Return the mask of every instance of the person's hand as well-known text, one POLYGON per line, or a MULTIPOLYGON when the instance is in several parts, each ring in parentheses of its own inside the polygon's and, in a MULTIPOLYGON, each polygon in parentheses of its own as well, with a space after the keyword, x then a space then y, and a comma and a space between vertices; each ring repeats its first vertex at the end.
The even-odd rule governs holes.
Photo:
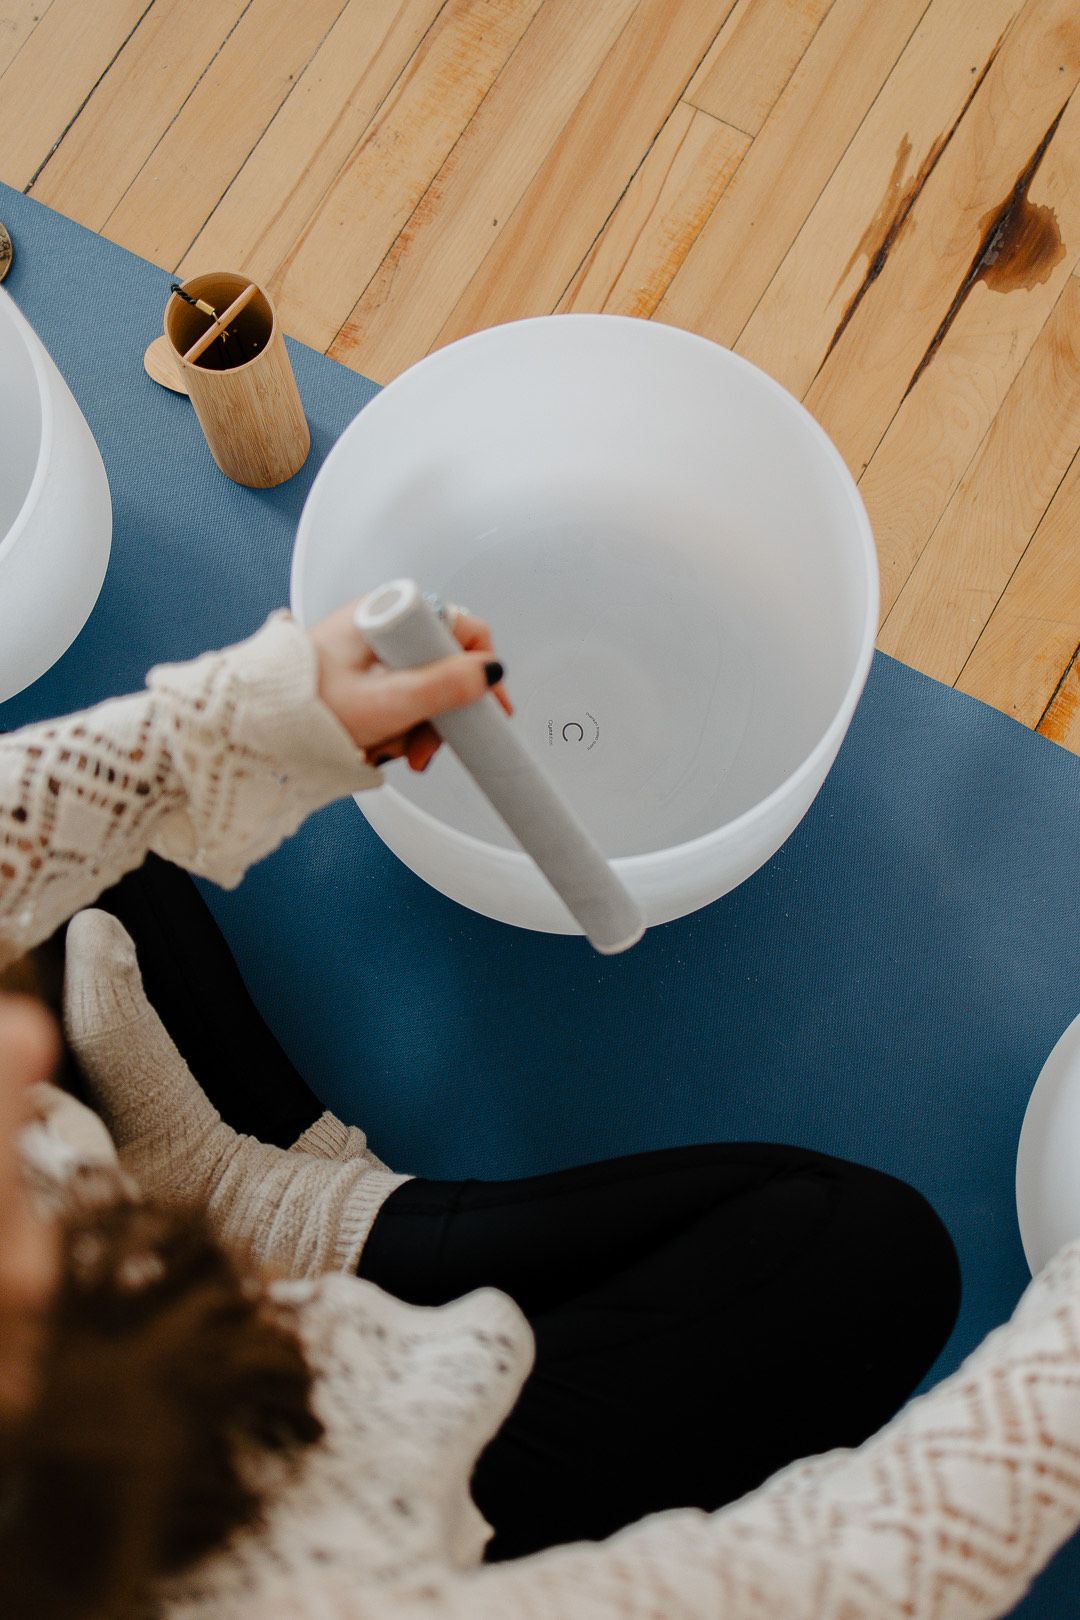
POLYGON ((461 654, 410 670, 393 671, 379 663, 354 621, 355 601, 330 614, 309 631, 319 660, 319 696, 345 727, 372 765, 405 756, 414 771, 424 770, 440 746, 441 740, 428 721, 442 712, 470 704, 491 688, 508 715, 514 712, 502 683, 502 667, 494 657, 491 633, 485 621, 459 609, 450 628, 463 649, 461 654))
POLYGON ((26 997, 0 994, 0 1411, 14 1413, 24 1410, 32 1399, 36 1385, 35 1368, 45 1316, 59 1274, 59 1245, 57 1229, 35 1216, 25 1190, 18 1154, 18 1135, 33 1112, 33 1088, 51 1075, 59 1052, 59 1037, 53 1020, 40 1005, 26 997))

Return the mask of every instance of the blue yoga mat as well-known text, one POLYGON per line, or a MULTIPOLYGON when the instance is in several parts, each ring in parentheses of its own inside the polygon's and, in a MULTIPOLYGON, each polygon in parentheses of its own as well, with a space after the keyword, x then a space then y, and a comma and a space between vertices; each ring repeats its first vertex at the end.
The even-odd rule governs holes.
MULTIPOLYGON (((941 1212, 961 1253, 963 1314, 928 1384, 946 1373, 1011 1311, 1027 1280, 1014 1209, 1014 1154, 1027 1098, 1048 1052, 1080 1008, 1080 864, 1075 860, 1080 761, 1002 715, 879 654, 846 742, 812 811, 768 866, 730 895, 692 916, 653 930, 627 955, 601 959, 582 940, 526 933, 475 915, 429 889, 387 851, 350 800, 324 810, 232 892, 204 890, 266 1020, 327 1105, 368 1129, 374 1148, 396 1168, 441 1178, 520 1176, 649 1148, 726 1139, 788 1141, 861 1161, 911 1181, 941 1212)), ((160 329, 170 276, 2 185, 0 212, 16 243, 8 288, 53 355, 88 419, 107 466, 114 504, 114 552, 101 597, 81 637, 45 678, 0 709, 0 726, 12 728, 140 687, 148 666, 242 638, 286 600, 294 529, 309 486, 329 447, 377 386, 299 344, 289 345, 314 442, 303 472, 273 492, 232 485, 213 465, 189 403, 146 378, 141 353, 160 329)), ((1029 1620, 1076 1615, 1080 1541, 1070 1543, 1017 1612, 1029 1620)))

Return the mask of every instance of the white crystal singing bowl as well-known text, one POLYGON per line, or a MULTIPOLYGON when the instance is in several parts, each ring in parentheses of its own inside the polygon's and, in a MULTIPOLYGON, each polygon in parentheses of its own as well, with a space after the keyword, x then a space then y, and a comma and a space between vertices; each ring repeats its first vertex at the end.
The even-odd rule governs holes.
POLYGON ((1062 1246, 1080 1236, 1080 1149, 1080 1016, 1068 1026, 1049 1055, 1029 1099, 1018 1144, 1016 1167, 1017 1214, 1025 1256, 1034 1276, 1062 1246))
MULTIPOLYGON (((868 674, 878 622, 878 572, 871 530, 859 494, 835 447, 799 403, 759 369, 717 345, 676 328, 619 317, 581 315, 538 318, 491 328, 437 351, 388 385, 344 430, 313 484, 300 520, 292 565, 291 606, 305 624, 389 579, 408 575, 490 622, 521 733, 612 862, 652 925, 693 912, 743 882, 776 851, 804 816, 836 756, 868 674)), ((395 764, 382 790, 357 796, 370 824, 406 865, 442 893, 491 918, 544 932, 579 933, 578 926, 445 748, 424 775, 395 764)))
POLYGON ((94 438, 65 381, 34 331, 8 294, 0 287, 0 702, 31 684, 61 656, 82 629, 100 592, 111 548, 112 510, 106 473, 94 438))

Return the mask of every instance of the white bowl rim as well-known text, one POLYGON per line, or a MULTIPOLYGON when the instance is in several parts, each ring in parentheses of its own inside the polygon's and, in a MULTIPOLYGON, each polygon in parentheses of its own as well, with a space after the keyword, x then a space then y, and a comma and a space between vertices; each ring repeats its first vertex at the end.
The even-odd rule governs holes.
MULTIPOLYGON (((694 839, 637 855, 612 857, 611 865, 627 876, 655 870, 657 862, 692 857, 719 842, 737 838, 742 831, 765 819, 780 801, 796 797, 805 782, 817 775, 821 762, 845 734, 868 677, 876 640, 881 579, 873 533, 858 487, 835 444, 805 406, 770 375, 740 355, 700 335, 663 322, 625 316, 583 313, 531 317, 488 327, 430 353, 396 377, 356 414, 330 449, 309 490, 299 519, 290 572, 290 603, 297 620, 305 624, 301 578, 311 530, 309 514, 335 448, 361 417, 378 408, 386 394, 437 368, 466 346, 485 348, 508 328, 549 327, 553 321, 609 327, 616 323, 638 331, 663 332, 668 339, 701 349, 719 350, 734 366, 754 375, 784 407, 801 419, 839 474, 841 486, 853 508, 865 568, 866 616, 860 648, 844 697, 832 721, 806 758, 768 795, 739 816, 694 839)), ((383 781, 379 792, 416 823, 435 830, 450 845, 509 870, 525 871, 534 864, 527 852, 495 845, 460 830, 435 817, 383 781)))
POLYGON ((41 412, 41 431, 38 456, 29 490, 7 533, 0 541, 0 564, 15 545, 27 525, 40 497, 52 451, 54 431, 54 414, 51 383, 47 363, 47 353, 30 324, 6 289, 0 288, 3 298, 14 312, 13 326, 30 357, 37 383, 41 412), (30 342, 28 330, 37 341, 30 342))

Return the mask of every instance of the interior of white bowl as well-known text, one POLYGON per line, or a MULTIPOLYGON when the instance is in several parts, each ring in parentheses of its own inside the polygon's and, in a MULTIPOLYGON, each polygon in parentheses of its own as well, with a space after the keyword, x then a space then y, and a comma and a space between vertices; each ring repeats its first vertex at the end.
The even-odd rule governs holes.
POLYGON ((5 301, 0 299, 0 489, 0 555, 29 499, 42 452, 43 411, 40 378, 21 330, 9 314, 5 301))
MULTIPOLYGON (((385 389, 347 429, 315 481, 302 517, 294 562, 293 605, 306 623, 391 577, 410 576, 490 621, 524 737, 610 857, 642 855, 703 837, 753 810, 805 764, 865 675, 876 616, 876 572, 866 515, 836 451, 802 408, 770 379, 725 350, 673 328, 606 317, 565 317, 494 328, 433 355, 385 389)), ((508 850, 514 841, 445 749, 426 775, 397 774, 394 788, 443 824, 508 850)))

